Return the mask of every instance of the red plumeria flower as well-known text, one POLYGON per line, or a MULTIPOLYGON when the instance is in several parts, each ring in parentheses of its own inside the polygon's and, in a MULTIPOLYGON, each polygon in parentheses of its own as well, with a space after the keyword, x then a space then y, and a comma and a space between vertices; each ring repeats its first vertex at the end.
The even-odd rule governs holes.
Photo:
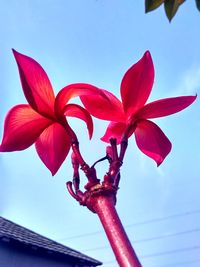
POLYGON ((65 116, 76 117, 85 121, 91 139, 93 131, 93 123, 90 114, 81 106, 74 104, 66 104, 71 98, 79 95, 90 94, 94 93, 98 96, 99 89, 93 86, 86 84, 74 84, 64 87, 55 98, 52 86, 46 73, 40 65, 36 61, 31 58, 14 51, 13 50, 18 67, 24 94, 29 104, 23 104, 15 106, 9 111, 5 120, 3 139, 0 148, 0 152, 5 152, 23 150, 35 143, 36 150, 40 158, 53 175, 57 172, 59 168, 65 159, 70 149, 71 144, 76 137, 73 131, 70 127, 65 116))
POLYGON ((120 143, 122 137, 125 136, 129 137, 134 133, 138 148, 145 154, 156 161, 159 166, 171 150, 171 143, 159 127, 154 122, 147 120, 170 115, 186 108, 196 99, 196 96, 184 96, 162 99, 146 104, 147 101, 151 92, 154 80, 154 68, 150 52, 147 51, 140 60, 127 71, 124 76, 121 83, 121 93, 122 103, 110 93, 106 95, 113 98, 109 100, 114 103, 118 110, 111 110, 108 106, 104 106, 101 97, 96 97, 93 95, 81 96, 82 102, 86 108, 93 116, 106 120, 111 120, 104 136, 100 139, 108 143, 111 138, 116 138, 118 143, 120 143))

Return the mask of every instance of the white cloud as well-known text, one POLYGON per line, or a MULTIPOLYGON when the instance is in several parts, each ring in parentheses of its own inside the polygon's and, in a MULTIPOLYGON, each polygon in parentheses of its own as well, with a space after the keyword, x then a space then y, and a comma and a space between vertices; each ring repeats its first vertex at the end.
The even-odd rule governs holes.
POLYGON ((183 74, 182 78, 178 86, 177 91, 178 94, 196 94, 199 90, 200 92, 200 66, 196 67, 193 66, 183 74))

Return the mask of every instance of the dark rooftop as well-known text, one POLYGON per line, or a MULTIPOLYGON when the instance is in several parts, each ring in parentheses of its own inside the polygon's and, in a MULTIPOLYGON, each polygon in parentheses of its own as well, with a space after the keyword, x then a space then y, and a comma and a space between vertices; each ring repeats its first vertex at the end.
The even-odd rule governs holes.
POLYGON ((69 257, 74 258, 79 260, 90 264, 90 266, 98 266, 102 264, 101 262, 81 253, 66 246, 49 239, 30 230, 19 225, 4 218, 0 216, 0 239, 14 240, 24 244, 31 247, 45 249, 48 253, 51 252, 53 253, 65 255, 69 257))

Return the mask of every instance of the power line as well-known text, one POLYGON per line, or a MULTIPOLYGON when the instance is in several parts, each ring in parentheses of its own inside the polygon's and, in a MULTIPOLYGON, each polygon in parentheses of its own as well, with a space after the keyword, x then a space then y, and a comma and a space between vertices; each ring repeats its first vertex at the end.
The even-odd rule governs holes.
MULTIPOLYGON (((195 263, 199 263, 200 261, 200 259, 195 259, 197 260, 186 261, 173 263, 165 265, 153 266, 154 267, 170 267, 179 266, 191 264, 195 263)), ((110 262, 103 263, 103 265, 107 265, 115 262, 117 261, 108 261, 110 262)))
MULTIPOLYGON (((199 232, 200 232, 200 228, 196 228, 198 229, 192 229, 184 231, 177 232, 173 233, 164 234, 159 236, 150 237, 148 238, 140 239, 133 241, 134 244, 138 243, 142 243, 151 241, 163 239, 165 238, 178 236, 188 234, 199 232)), ((83 250, 83 252, 86 252, 100 250, 106 249, 110 246, 107 245, 107 246, 94 247, 94 248, 83 250)))
POLYGON ((184 252, 196 250, 199 250, 200 248, 200 246, 195 246, 191 247, 188 247, 182 248, 171 250, 160 252, 155 253, 151 254, 148 254, 139 256, 139 258, 150 258, 155 257, 162 256, 170 254, 174 254, 184 252))
POLYGON ((195 214, 200 213, 200 210, 196 210, 192 211, 188 211, 183 213, 178 213, 171 215, 166 216, 158 218, 155 218, 148 220, 142 222, 132 223, 128 225, 126 225, 126 228, 135 226, 148 224, 158 222, 167 220, 176 218, 181 217, 187 216, 195 214))
MULTIPOLYGON (((176 218, 181 217, 187 216, 200 213, 200 210, 195 210, 193 211, 189 211, 182 213, 177 213, 175 214, 162 217, 155 218, 139 222, 132 223, 124 226, 126 227, 124 228, 134 227, 142 225, 154 223, 163 221, 176 218)), ((92 236, 103 233, 103 231, 101 230, 97 231, 82 234, 78 235, 76 235, 69 237, 58 239, 58 241, 61 241, 75 239, 81 238, 87 236, 92 236)))
MULTIPOLYGON (((178 248, 178 249, 163 251, 164 252, 151 253, 153 254, 139 255, 140 260, 141 259, 148 258, 152 258, 160 256, 164 256, 167 255, 180 253, 185 252, 191 251, 198 250, 200 249, 200 246, 194 246, 192 247, 178 248)), ((102 264, 109 264, 117 262, 115 261, 117 260, 112 260, 110 261, 105 262, 102 264)), ((170 264, 172 265, 156 266, 159 267, 167 267, 172 266, 175 264, 170 264)), ((200 261, 198 258, 195 262, 200 261)))
POLYGON ((169 267, 180 266, 189 264, 196 263, 200 262, 200 259, 196 259, 196 260, 187 261, 181 262, 179 262, 168 264, 156 266, 153 267, 169 267))

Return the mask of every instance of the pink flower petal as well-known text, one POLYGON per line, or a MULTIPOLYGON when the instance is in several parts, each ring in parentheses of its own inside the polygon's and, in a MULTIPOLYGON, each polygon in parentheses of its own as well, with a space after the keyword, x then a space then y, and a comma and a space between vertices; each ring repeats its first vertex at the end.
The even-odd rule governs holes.
POLYGON ((135 132, 135 137, 138 148, 145 154, 149 157, 156 161, 158 166, 160 165, 171 150, 171 144, 169 140, 166 136, 158 126, 152 122, 147 120, 141 120, 137 122, 137 126, 135 132))
POLYGON ((35 145, 37 152, 40 158, 48 169, 51 171, 52 175, 55 175, 65 159, 70 149, 70 145, 71 145, 70 139, 67 133, 63 127, 58 123, 54 123, 44 130, 36 142, 35 145))
POLYGON ((124 121, 125 119, 125 115, 124 113, 122 104, 117 97, 116 97, 111 93, 105 90, 101 90, 102 94, 91 95, 83 96, 80 97, 83 104, 88 111, 89 111, 91 115, 100 119, 106 120, 119 122, 120 121, 124 121))
POLYGON ((34 110, 38 111, 41 114, 49 116, 54 116, 54 103, 55 99, 52 87, 48 77, 46 73, 42 67, 33 59, 29 57, 19 53, 17 51, 13 50, 14 55, 17 62, 22 85, 25 96, 28 102, 34 110))
POLYGON ((55 103, 55 111, 58 117, 62 117, 63 115, 65 106, 71 98, 84 95, 89 95, 96 94, 94 95, 102 94, 101 91, 101 90, 94 86, 89 84, 79 83, 75 83, 77 84, 72 84, 65 87, 59 92, 56 98, 55 103))
POLYGON ((132 114, 133 114, 143 106, 146 102, 151 92, 154 80, 154 68, 150 52, 147 51, 140 60, 129 69, 125 74, 122 80, 121 85, 121 94, 122 100, 127 117, 132 114))
POLYGON ((0 147, 0 152, 7 152, 12 151, 23 150, 27 148, 33 144, 39 136, 44 129, 50 125, 52 121, 42 116, 36 112, 28 105, 17 105, 10 110, 7 115, 5 121, 4 127, 4 131, 2 143, 0 147))
POLYGON ((67 116, 74 117, 78 118, 82 120, 86 123, 90 139, 92 138, 93 130, 93 123, 92 118, 88 111, 86 110, 82 107, 78 105, 74 104, 67 104, 64 109, 64 115, 67 116))
POLYGON ((122 134, 123 134, 126 127, 126 124, 121 122, 110 122, 104 135, 101 139, 103 141, 109 143, 109 140, 112 138, 116 138, 117 140, 117 144, 119 144, 121 140, 122 134))
POLYGON ((143 107, 139 112, 135 114, 136 117, 141 118, 156 118, 170 115, 178 112, 184 109, 190 105, 194 102, 197 96, 179 96, 181 97, 168 98, 155 101, 148 104, 143 107))

